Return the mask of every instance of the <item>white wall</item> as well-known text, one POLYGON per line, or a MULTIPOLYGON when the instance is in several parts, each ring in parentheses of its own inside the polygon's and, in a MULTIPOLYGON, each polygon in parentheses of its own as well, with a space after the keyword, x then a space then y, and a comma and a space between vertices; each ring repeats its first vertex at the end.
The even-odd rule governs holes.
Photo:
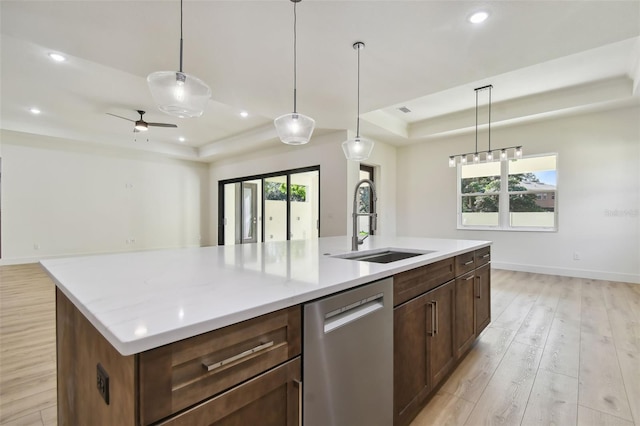
POLYGON ((206 244, 209 232, 208 201, 208 165, 198 163, 104 150, 86 143, 82 144, 46 137, 6 131, 2 131, 2 263, 17 263, 58 256, 201 245, 206 244))
MULTIPOLYGON (((214 245, 217 241, 218 206, 218 181, 311 166, 320 165, 320 236, 334 236, 350 234, 352 201, 354 187, 358 180, 359 163, 346 161, 340 144, 347 139, 347 131, 337 131, 332 133, 313 137, 309 144, 295 147, 282 145, 278 147, 257 152, 247 156, 222 161, 212 164, 210 168, 210 186, 211 190, 210 207, 211 226, 209 240, 214 245)), ((395 148, 381 143, 377 143, 371 158, 365 163, 381 166, 379 202, 380 224, 385 236, 395 231, 395 205, 393 201, 395 196, 395 148)))
MULTIPOLYGON (((558 231, 553 233, 456 230, 456 171, 447 166, 448 155, 471 151, 475 143, 473 134, 438 139, 398 149, 398 234, 426 237, 477 239, 493 241, 492 260, 495 267, 517 270, 640 283, 640 108, 635 107, 582 115, 502 128, 492 128, 492 147, 523 145, 525 154, 558 152, 558 231), (572 259, 576 251, 580 260, 572 259)), ((486 134, 479 133, 479 149, 486 147, 486 134)))

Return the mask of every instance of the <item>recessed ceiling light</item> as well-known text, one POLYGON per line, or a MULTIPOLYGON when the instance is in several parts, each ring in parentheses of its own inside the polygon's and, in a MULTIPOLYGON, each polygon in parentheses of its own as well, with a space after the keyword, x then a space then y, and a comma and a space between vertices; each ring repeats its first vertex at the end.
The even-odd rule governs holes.
POLYGON ((247 111, 242 111, 241 113, 240 111, 240 116, 244 118, 248 117, 248 115, 249 115, 247 111))
POLYGON ((179 141, 181 142, 185 142, 186 138, 185 140, 185 137, 181 137, 183 136, 179 137, 179 141))
POLYGON ((56 62, 64 62, 66 59, 66 57, 60 54, 56 53, 49 53, 48 55, 50 59, 51 59, 56 62))
POLYGON ((41 113, 41 110, 35 107, 31 107, 29 110, 31 113, 36 115, 41 113))
POLYGON ((476 24, 484 22, 488 17, 489 16, 488 12, 484 11, 478 11, 470 16, 468 20, 472 23, 476 24))

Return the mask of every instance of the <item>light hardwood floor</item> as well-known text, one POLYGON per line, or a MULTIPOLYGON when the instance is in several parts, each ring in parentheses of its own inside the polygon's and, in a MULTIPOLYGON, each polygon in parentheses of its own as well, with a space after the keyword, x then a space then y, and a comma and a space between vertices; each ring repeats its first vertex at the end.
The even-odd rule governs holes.
MULTIPOLYGON (((474 425, 494 424, 507 425, 631 425, 640 426, 640 285, 494 270, 492 274, 492 323, 482 334, 470 352, 432 400, 413 422, 411 426, 474 425)), ((38 265, 0 266, 0 425, 56 425, 55 335, 54 285, 38 265)))

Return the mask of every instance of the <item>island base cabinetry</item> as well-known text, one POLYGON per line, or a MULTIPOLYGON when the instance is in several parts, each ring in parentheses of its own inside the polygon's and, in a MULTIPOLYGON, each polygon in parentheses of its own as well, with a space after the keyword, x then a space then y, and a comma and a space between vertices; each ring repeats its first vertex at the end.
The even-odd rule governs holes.
POLYGON ((449 259, 399 274, 394 277, 394 426, 407 426, 424 406, 460 360, 466 355, 478 336, 490 322, 490 247, 462 254, 449 259), (423 292, 406 301, 408 281, 423 292))
POLYGON ((219 426, 252 425, 275 426, 299 426, 301 413, 299 404, 302 392, 300 378, 301 365, 300 357, 290 361, 240 385, 235 388, 182 413, 172 417, 168 420, 158 424, 165 426, 183 426, 204 425, 219 426))
POLYGON ((93 326, 61 291, 57 290, 58 425, 117 425, 121 426, 159 424, 200 426, 209 425, 258 424, 274 426, 292 426, 299 424, 301 389, 301 307, 297 306, 278 311, 197 336, 134 355, 122 356, 93 326))
POLYGON ((446 376, 453 364, 454 358, 453 336, 452 332, 454 307, 454 282, 452 281, 440 287, 394 308, 394 424, 408 424, 421 408, 432 389, 446 376))

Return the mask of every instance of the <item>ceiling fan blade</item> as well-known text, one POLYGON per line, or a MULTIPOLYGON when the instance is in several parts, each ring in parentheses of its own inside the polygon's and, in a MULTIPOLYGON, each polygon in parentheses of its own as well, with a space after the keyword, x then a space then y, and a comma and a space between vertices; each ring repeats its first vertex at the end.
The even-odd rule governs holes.
POLYGON ((164 127, 176 128, 179 127, 175 124, 163 123, 153 123, 147 122, 147 126, 164 127))
POLYGON ((137 120, 134 120, 124 117, 114 114, 106 112, 108 113, 105 114, 109 115, 126 120, 129 121, 134 122, 137 120))

